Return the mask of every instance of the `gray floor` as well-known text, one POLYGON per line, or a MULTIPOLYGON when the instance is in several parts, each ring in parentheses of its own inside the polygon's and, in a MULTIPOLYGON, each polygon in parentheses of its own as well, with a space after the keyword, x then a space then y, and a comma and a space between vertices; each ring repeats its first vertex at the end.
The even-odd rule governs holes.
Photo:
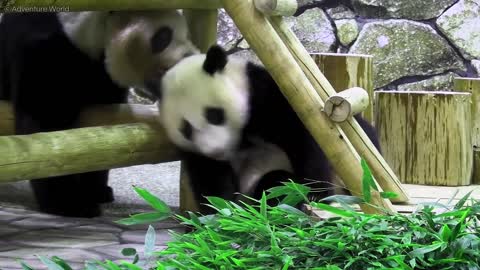
MULTIPOLYGON (((34 202, 30 188, 27 182, 19 182, 0 185, 0 270, 21 270, 19 260, 24 261, 37 270, 48 269, 38 259, 37 255, 46 256, 59 256, 67 261, 75 269, 84 269, 84 261, 97 260, 103 261, 107 259, 115 261, 123 259, 132 260, 120 254, 121 248, 132 247, 142 252, 147 225, 125 226, 114 223, 120 218, 150 209, 147 205, 132 189, 132 185, 144 188, 161 198, 174 209, 178 207, 179 199, 179 162, 173 162, 156 165, 144 165, 112 170, 110 174, 110 184, 114 189, 116 201, 105 206, 103 216, 95 219, 67 218, 38 213, 34 209, 34 202)), ((172 220, 167 220, 153 225, 156 229, 156 251, 164 248, 167 241, 171 240, 169 229, 182 233, 183 229, 179 223, 172 220)))

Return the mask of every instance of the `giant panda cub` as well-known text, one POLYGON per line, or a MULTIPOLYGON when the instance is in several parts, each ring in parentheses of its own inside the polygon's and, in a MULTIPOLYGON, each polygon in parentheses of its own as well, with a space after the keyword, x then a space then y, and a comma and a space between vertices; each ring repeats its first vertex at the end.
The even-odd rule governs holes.
MULTIPOLYGON (((14 107, 16 134, 27 134, 68 129, 74 127, 80 112, 89 105, 121 103, 125 103, 129 87, 138 87, 143 88, 154 87, 155 79, 184 57, 198 52, 188 38, 186 21, 177 10, 163 10, 161 11, 40 13, 4 13, 0 25, 0 99, 10 100, 14 107)), ((92 217, 100 215, 100 203, 113 201, 113 193, 107 183, 108 171, 95 172, 34 180, 31 184, 40 210, 47 213, 67 216, 92 217)))
MULTIPOLYGON (((218 196, 228 199, 235 199, 235 192, 240 192, 258 199, 264 190, 277 185, 289 178, 301 183, 315 181, 317 187, 327 190, 332 188, 328 185, 332 172, 323 152, 293 110, 266 69, 242 59, 227 55, 220 46, 212 46, 206 54, 191 56, 182 60, 168 71, 163 78, 157 94, 161 120, 170 139, 181 151, 196 199, 205 203, 203 196, 218 196)), ((379 146, 376 133, 373 127, 360 117, 355 117, 378 149, 379 146)), ((325 192, 317 195, 323 197, 329 194, 325 192)), ((204 213, 208 208, 202 207, 204 213)))

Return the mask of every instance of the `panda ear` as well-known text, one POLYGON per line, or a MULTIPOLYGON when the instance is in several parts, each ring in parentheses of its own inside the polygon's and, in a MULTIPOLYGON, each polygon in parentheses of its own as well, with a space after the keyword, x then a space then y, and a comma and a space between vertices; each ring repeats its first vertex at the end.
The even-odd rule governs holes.
POLYGON ((220 71, 224 69, 227 63, 227 55, 224 49, 217 45, 213 45, 207 52, 205 61, 203 65, 203 69, 209 74, 212 75, 216 72, 220 71))

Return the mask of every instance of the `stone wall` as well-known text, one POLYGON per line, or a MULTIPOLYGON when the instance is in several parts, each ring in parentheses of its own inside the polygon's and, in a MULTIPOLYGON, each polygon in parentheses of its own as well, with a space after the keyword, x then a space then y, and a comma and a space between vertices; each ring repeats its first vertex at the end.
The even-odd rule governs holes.
MULTIPOLYGON (((298 0, 300 7, 295 17, 285 18, 309 52, 336 52, 374 55, 374 85, 376 89, 420 90, 451 90, 454 76, 478 77, 480 70, 480 0, 339 0, 298 0)), ((221 9, 218 28, 219 32, 218 42, 232 53, 242 55, 258 61, 228 15, 221 9)))

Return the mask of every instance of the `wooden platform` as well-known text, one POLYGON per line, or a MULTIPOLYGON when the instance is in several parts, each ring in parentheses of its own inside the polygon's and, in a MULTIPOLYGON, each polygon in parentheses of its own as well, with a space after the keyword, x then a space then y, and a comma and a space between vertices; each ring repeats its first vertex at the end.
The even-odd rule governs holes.
MULTIPOLYGON (((403 184, 403 185, 411 199, 409 203, 401 204, 394 204, 394 209, 400 213, 410 213, 416 210, 419 204, 424 203, 437 203, 446 205, 451 200, 450 204, 454 204, 464 197, 468 192, 472 191, 470 198, 472 198, 480 200, 480 185, 460 186, 456 187, 438 186, 415 185, 409 184, 403 184)), ((312 209, 311 215, 323 218, 332 217, 331 213, 321 210, 312 209)), ((358 206, 353 208, 360 210, 358 206)))

